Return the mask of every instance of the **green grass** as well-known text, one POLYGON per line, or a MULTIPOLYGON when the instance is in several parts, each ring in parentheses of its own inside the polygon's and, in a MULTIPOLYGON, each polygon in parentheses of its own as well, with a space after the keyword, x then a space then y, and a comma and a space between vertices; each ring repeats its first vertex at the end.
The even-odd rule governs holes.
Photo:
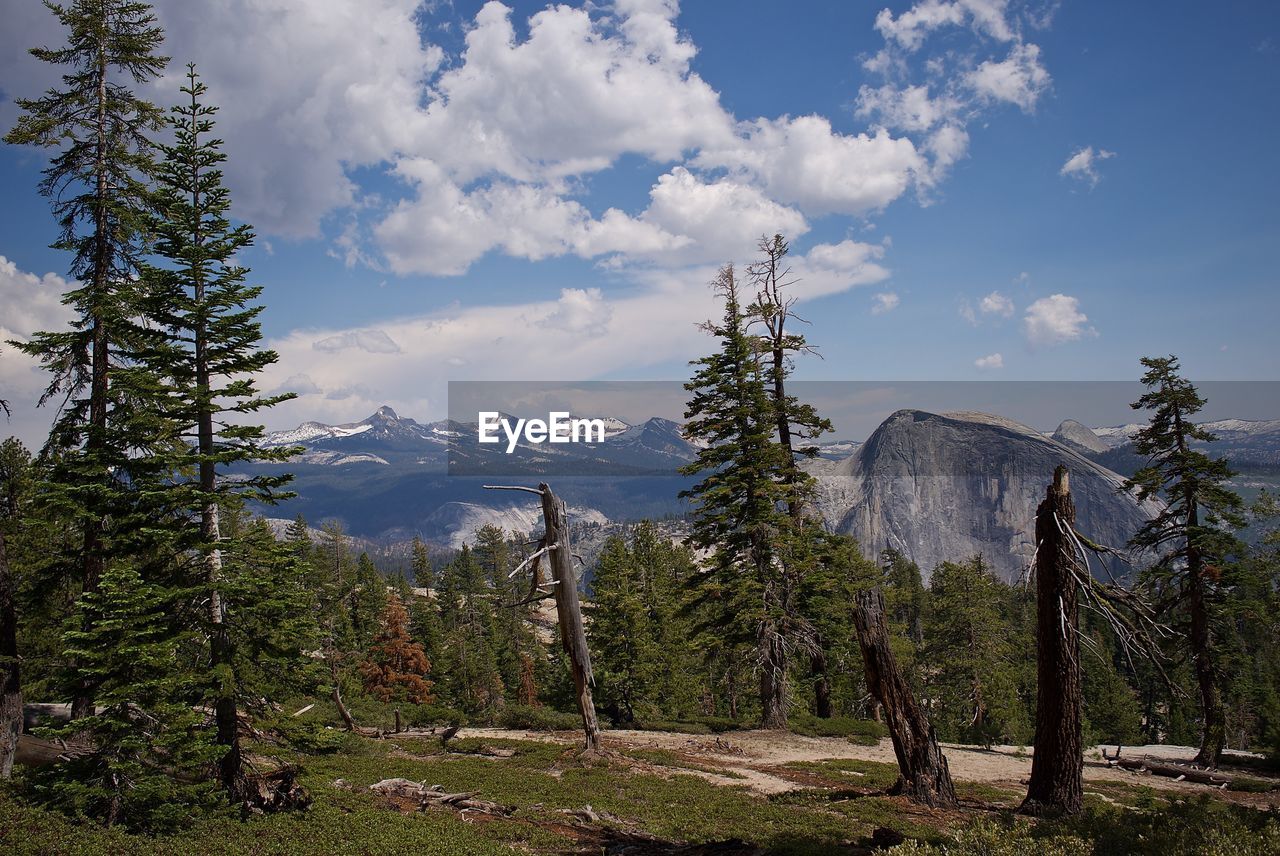
POLYGON ((894 764, 854 759, 829 759, 817 761, 795 762, 784 766, 789 769, 812 773, 845 787, 854 787, 869 790, 886 790, 896 782, 898 777, 898 768, 894 764))
MULTIPOLYGON (((847 844, 865 846, 873 830, 883 826, 917 840, 900 853, 1021 855, 1129 853, 1270 854, 1280 852, 1280 820, 1275 816, 1211 800, 1185 801, 1167 793, 1117 782, 1091 782, 1087 788, 1123 804, 1116 806, 1090 796, 1085 814, 1068 822, 1035 822, 1015 818, 1009 811, 965 810, 963 814, 922 811, 880 793, 897 779, 895 765, 850 759, 795 763, 787 768, 810 775, 817 785, 766 798, 738 786, 717 785, 677 771, 702 766, 666 750, 636 749, 627 754, 676 771, 666 777, 637 771, 615 757, 584 761, 574 747, 544 742, 487 738, 454 740, 445 749, 433 738, 352 739, 339 751, 308 755, 277 746, 271 751, 301 765, 303 782, 315 799, 309 811, 240 820, 231 817, 203 818, 178 835, 148 838, 84 824, 23 802, 20 782, 0 790, 0 853, 27 854, 232 854, 459 854, 599 852, 612 826, 642 831, 670 841, 706 842, 739 839, 780 854, 828 854, 847 844), (367 790, 370 784, 391 776, 440 785, 447 791, 466 791, 513 809, 511 817, 468 821, 446 808, 403 814, 367 790), (595 811, 618 819, 595 825, 596 836, 583 841, 565 827, 564 809, 582 809, 589 803, 595 811), (485 746, 513 749, 511 758, 479 754, 485 746)), ((963 798, 1012 807, 1021 795, 991 786, 959 782, 963 798)))
POLYGON ((958 798, 963 801, 968 801, 991 805, 996 805, 1016 808, 1022 801, 1024 793, 1020 791, 1016 792, 987 783, 979 782, 954 781, 958 798))
POLYGON ((798 714, 790 717, 789 728, 793 733, 813 737, 844 737, 855 743, 862 745, 876 745, 882 737, 888 736, 885 724, 869 720, 862 720, 850 717, 839 717, 821 718, 806 714, 798 714))
POLYGON ((452 814, 441 812, 404 816, 379 806, 371 795, 336 791, 321 798, 308 812, 275 815, 242 822, 230 819, 200 821, 179 835, 150 838, 78 824, 56 813, 21 805, 7 795, 0 797, 0 851, 18 856, 45 854, 96 854, 115 856, 119 854, 193 856, 224 854, 311 854, 349 852, 440 856, 480 854, 510 854, 511 848, 488 830, 469 824, 452 814))
POLYGON ((1232 791, 1254 793, 1265 793, 1276 789, 1276 783, 1269 781, 1255 778, 1243 775, 1235 775, 1227 789, 1232 791))
POLYGON ((656 766, 705 772, 732 779, 743 779, 742 775, 734 771, 710 765, 702 764, 679 755, 669 750, 661 749, 634 749, 625 751, 626 756, 650 763, 656 766))

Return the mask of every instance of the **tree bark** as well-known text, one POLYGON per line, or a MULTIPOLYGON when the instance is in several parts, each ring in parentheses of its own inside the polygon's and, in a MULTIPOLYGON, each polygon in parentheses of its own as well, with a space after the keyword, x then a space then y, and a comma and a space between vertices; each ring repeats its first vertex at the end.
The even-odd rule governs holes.
MULTIPOLYGON (((243 776, 242 755, 239 738, 233 645, 227 624, 227 609, 222 597, 222 556, 219 544, 221 538, 216 469, 214 461, 214 405, 211 383, 206 285, 201 266, 195 266, 191 285, 196 309, 194 321, 194 361, 196 377, 197 443, 200 458, 198 477, 203 503, 201 510, 201 537, 204 547, 211 627, 210 650, 213 684, 217 744, 225 748, 219 763, 219 782, 231 795, 237 795, 243 776)), ((201 192, 200 163, 192 162, 190 170, 190 190, 192 211, 196 214, 190 237, 193 246, 204 249, 205 237, 201 229, 205 213, 201 192)), ((200 131, 198 96, 193 67, 191 70, 191 146, 198 151, 200 131)))
POLYGON ((583 722, 586 751, 596 751, 599 747, 599 734, 591 688, 594 682, 577 589, 577 577, 573 570, 570 534, 564 502, 555 496, 548 484, 542 483, 539 487, 546 534, 544 543, 555 548, 548 553, 562 646, 569 659, 579 709, 583 722))
POLYGON ((4 534, 0 530, 0 779, 10 779, 24 720, 16 631, 17 627, 16 588, 8 562, 4 534))
POLYGON ((819 718, 831 718, 833 714, 833 708, 831 700, 831 688, 828 674, 826 652, 821 648, 822 640, 818 639, 819 648, 810 658, 811 669, 814 679, 815 713, 819 718))
POLYGON ((1202 560, 1188 563, 1190 593, 1189 604, 1194 669, 1200 694, 1203 720, 1201 743, 1194 763, 1212 769, 1217 768, 1225 746, 1225 715, 1212 660, 1208 612, 1205 600, 1203 576, 1204 570, 1202 560))
POLYGON ((766 620, 761 623, 758 642, 761 660, 759 669, 760 693, 762 708, 761 729, 786 729, 788 725, 788 713, 786 701, 786 676, 787 660, 784 639, 781 632, 773 622, 766 620))
POLYGON ((869 690, 882 706, 900 770, 900 777, 891 792, 903 794, 916 802, 933 807, 956 806, 957 799, 947 762, 939 747, 933 727, 916 701, 898 667, 889 643, 883 596, 879 590, 867 590, 856 595, 854 618, 864 662, 866 682, 869 690))
POLYGON ((1034 815, 1066 815, 1081 811, 1083 796, 1082 698, 1078 624, 1078 586, 1074 575, 1077 549, 1068 533, 1074 525, 1076 515, 1066 467, 1057 466, 1054 478, 1036 512, 1035 535, 1037 549, 1035 569, 1037 592, 1037 703, 1033 763, 1027 795, 1019 811, 1034 815))
MULTIPOLYGON (((104 39, 99 42, 96 60, 96 123, 94 245, 91 275, 96 302, 91 311, 91 336, 92 346, 90 376, 89 417, 85 439, 85 454, 91 461, 100 460, 106 449, 110 360, 108 335, 103 313, 107 301, 112 259, 107 214, 109 184, 106 154, 109 143, 107 121, 108 91, 107 45, 104 39)), ((107 527, 107 518, 95 507, 84 522, 82 554, 82 593, 96 593, 104 569, 103 534, 107 527)), ((72 720, 79 719, 93 714, 96 688, 88 678, 78 677, 75 681, 72 703, 72 720)), ((104 481, 110 480, 111 473, 104 467, 99 477, 104 481)), ((87 618, 81 630, 90 629, 87 618)))
MULTIPOLYGON (((1216 770, 1225 746, 1225 715, 1212 655, 1212 645, 1205 586, 1206 560, 1196 543, 1194 534, 1200 525, 1198 501, 1193 487, 1184 481, 1184 500, 1186 508, 1186 546, 1190 640, 1193 657, 1193 667, 1201 697, 1202 726, 1201 743, 1194 763, 1216 770)), ((1181 414, 1175 411, 1174 424, 1179 452, 1185 455, 1188 450, 1185 430, 1181 414)))
POLYGON ((330 669, 333 682, 332 699, 347 730, 356 733, 359 729, 342 701, 340 689, 340 679, 337 664, 330 651, 330 669))

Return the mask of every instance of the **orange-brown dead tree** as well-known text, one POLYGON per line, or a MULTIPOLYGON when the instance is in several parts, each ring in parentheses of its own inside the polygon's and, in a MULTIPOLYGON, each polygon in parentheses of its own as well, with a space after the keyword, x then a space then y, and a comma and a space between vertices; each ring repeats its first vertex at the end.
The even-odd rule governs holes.
POLYGON ((400 697, 413 704, 426 704, 434 700, 431 689, 434 683, 427 678, 431 665, 421 644, 413 640, 408 631, 409 615, 397 594, 389 595, 381 620, 382 626, 375 638, 368 657, 360 668, 365 690, 372 693, 386 703, 400 697))

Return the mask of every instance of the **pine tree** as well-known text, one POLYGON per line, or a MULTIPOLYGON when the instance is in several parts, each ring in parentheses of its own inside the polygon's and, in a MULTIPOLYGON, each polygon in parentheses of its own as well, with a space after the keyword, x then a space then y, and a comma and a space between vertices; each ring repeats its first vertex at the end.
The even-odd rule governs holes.
POLYGON ((314 549, 310 533, 310 528, 304 516, 300 512, 289 524, 285 531, 285 541, 289 546, 290 553, 300 566, 310 570, 314 549))
POLYGON ((893 652, 909 683, 918 693, 921 683, 920 652, 924 644, 924 620, 927 610, 927 591, 918 565, 896 550, 890 548, 883 551, 880 556, 881 584, 884 594, 893 652))
POLYGON ((9 542, 11 536, 17 534, 30 499, 30 455, 16 438, 8 438, 0 447, 0 779, 10 779, 23 723, 22 680, 18 641, 18 616, 16 568, 10 563, 9 542))
POLYGON ((1160 612, 1185 610, 1194 673, 1200 696, 1201 738, 1196 763, 1216 768, 1225 745, 1225 716, 1222 698, 1222 675, 1216 649, 1224 565, 1243 551, 1230 529, 1243 525, 1240 497, 1224 485, 1233 474, 1227 464, 1191 447, 1192 442, 1210 442, 1216 437, 1190 420, 1205 404, 1194 386, 1181 376, 1176 356, 1141 359, 1146 370, 1141 381, 1148 390, 1131 407, 1152 412, 1149 424, 1133 437, 1134 449, 1148 461, 1126 484, 1143 501, 1157 496, 1167 505, 1134 536, 1130 545, 1156 553, 1158 557, 1147 578, 1158 594, 1160 612))
POLYGON ((408 613, 398 595, 392 594, 388 599, 382 617, 382 625, 374 640, 368 656, 360 668, 366 691, 375 694, 383 703, 402 698, 412 704, 429 704, 433 699, 430 689, 434 683, 427 679, 431 665, 421 645, 413 641, 408 630, 408 613))
POLYGON ((931 665, 930 692, 937 701, 937 713, 933 718, 942 738, 986 745, 998 740, 1025 740, 1030 731, 1026 709, 1019 697, 1010 624, 1001 611, 1008 587, 996 579, 980 555, 965 563, 941 563, 931 575, 924 658, 931 665))
POLYGON ((783 541, 791 527, 785 507, 788 492, 777 476, 787 467, 786 451, 773 439, 773 413, 753 344, 745 329, 745 318, 732 265, 726 265, 712 284, 726 306, 721 324, 706 324, 707 331, 721 341, 718 352, 694 362, 697 372, 685 388, 692 394, 685 411, 687 437, 703 442, 696 460, 680 471, 689 475, 703 474, 703 479, 682 494, 695 500, 692 538, 694 545, 712 552, 709 569, 703 576, 699 601, 715 610, 707 617, 736 644, 755 644, 764 728, 785 728, 787 723, 787 665, 797 634, 793 579, 788 578, 783 541))
POLYGON ((411 568, 415 587, 430 592, 429 596, 423 597, 412 594, 408 607, 412 637, 422 644, 429 659, 436 660, 439 654, 442 634, 438 602, 437 586, 427 547, 416 535, 412 543, 411 568))
POLYGON ((1263 491, 1253 507, 1253 515, 1259 522, 1263 534, 1251 550, 1241 574, 1243 578, 1231 605, 1232 616, 1240 630, 1240 670, 1247 676, 1237 687, 1230 708, 1237 711, 1250 711, 1253 715, 1249 742, 1258 751, 1264 751, 1274 758, 1280 758, 1280 525, 1280 505, 1271 491, 1263 491))
POLYGON ((187 640, 172 631, 170 616, 175 607, 171 591, 144 581, 134 568, 115 562, 106 571, 97 590, 81 597, 82 623, 74 621, 64 635, 70 656, 93 681, 101 709, 72 723, 65 731, 88 736, 94 752, 59 763, 60 773, 41 787, 49 799, 74 813, 93 817, 108 826, 120 823, 150 831, 168 830, 189 819, 190 806, 207 802, 208 788, 182 782, 204 780, 199 771, 214 759, 216 751, 191 703, 200 695, 188 672, 179 665, 179 651, 187 640))
POLYGON ((1118 745, 1127 745, 1139 742, 1141 735, 1141 711, 1137 696, 1121 672, 1120 665, 1123 659, 1110 628, 1100 621, 1089 622, 1089 615, 1084 615, 1085 624, 1091 624, 1086 637, 1091 643, 1081 645, 1088 653, 1082 653, 1083 691, 1084 714, 1088 736, 1085 743, 1110 743, 1118 745))
POLYGON ((354 583, 347 597, 346 604, 353 632, 354 646, 360 651, 366 651, 379 630, 388 595, 386 581, 366 552, 362 552, 357 561, 354 583))
POLYGON ((629 548, 633 563, 639 574, 640 589, 648 611, 647 620, 658 661, 651 700, 666 720, 687 718, 697 712, 701 699, 699 680, 704 668, 692 639, 692 623, 682 608, 689 582, 694 576, 695 562, 687 545, 674 543, 648 520, 639 522, 630 532, 629 548))
POLYGON ((491 619, 490 630, 494 655, 502 682, 509 691, 518 690, 526 668, 525 662, 534 645, 534 640, 524 620, 531 614, 531 605, 512 606, 523 598, 525 592, 519 592, 519 582, 507 577, 513 567, 512 548, 504 531, 494 525, 486 525, 476 531, 473 555, 484 572, 487 587, 496 605, 489 612, 491 619))
MULTIPOLYGON (((130 371, 130 358, 138 343, 138 271, 153 200, 149 185, 154 172, 152 134, 162 126, 162 112, 128 88, 146 84, 160 74, 168 60, 156 53, 164 37, 148 5, 127 0, 76 0, 68 6, 48 5, 68 33, 65 47, 31 49, 37 59, 66 68, 61 89, 51 89, 41 98, 16 100, 24 113, 4 141, 61 149, 44 171, 39 191, 51 199, 61 235, 53 247, 73 253, 69 278, 80 283, 62 298, 77 314, 70 331, 38 333, 17 348, 40 360, 53 377, 40 401, 62 400, 46 449, 57 466, 42 492, 80 533, 82 542, 75 558, 83 592, 93 594, 110 559, 138 548, 129 542, 149 532, 132 506, 138 499, 135 487, 153 473, 142 472, 149 457, 138 450, 175 442, 171 431, 148 401, 156 394, 147 374, 130 371)), ((82 679, 74 689, 73 715, 80 718, 92 709, 94 687, 82 679)))
POLYGON ((245 284, 246 271, 233 258, 253 243, 253 233, 247 225, 232 226, 227 217, 231 197, 222 182, 222 141, 213 136, 215 108, 201 102, 207 90, 192 65, 188 65, 183 103, 172 108, 169 121, 176 142, 161 147, 164 157, 157 170, 159 215, 154 219, 155 252, 166 266, 143 266, 144 298, 141 305, 150 323, 140 364, 166 383, 166 415, 178 425, 183 444, 175 448, 170 465, 176 473, 195 472, 194 480, 176 479, 171 486, 170 505, 199 522, 189 530, 191 545, 202 557, 211 657, 211 701, 217 719, 218 741, 226 753, 220 766, 220 781, 231 792, 235 792, 243 775, 237 725, 235 660, 224 592, 222 534, 219 524, 220 508, 247 498, 270 503, 282 497, 279 490, 290 476, 251 474, 227 480, 218 472, 243 463, 287 460, 298 448, 262 448, 263 426, 247 424, 240 419, 291 398, 295 395, 260 396, 253 377, 278 359, 275 352, 261 348, 260 305, 252 305, 263 289, 245 284))
MULTIPOLYGON (((879 570, 862 555, 858 543, 851 538, 814 529, 806 535, 813 551, 800 582, 797 606, 800 612, 814 626, 816 647, 821 656, 809 655, 809 674, 814 686, 814 714, 824 719, 833 715, 839 702, 837 681, 842 674, 860 677, 863 671, 854 615, 856 593, 873 586, 879 570)), ((847 697, 842 700, 848 704, 852 699, 847 697)))
MULTIPOLYGON (((786 289, 793 284, 785 260, 790 246, 779 233, 771 238, 762 237, 758 245, 762 257, 748 268, 748 278, 757 290, 756 299, 747 310, 748 328, 761 327, 765 330, 759 345, 767 354, 767 386, 782 457, 779 480, 786 490, 785 501, 791 524, 791 537, 803 540, 821 533, 821 524, 806 527, 806 516, 813 498, 815 479, 800 467, 800 461, 817 456, 817 446, 805 443, 833 430, 832 423, 819 415, 811 405, 802 403, 786 391, 786 382, 794 368, 794 355, 816 353, 803 336, 788 329, 787 321, 803 321, 793 311, 796 298, 786 296, 786 289)), ((812 677, 815 695, 815 714, 826 719, 832 715, 830 682, 827 672, 827 640, 814 628, 805 628, 812 677)), ((784 568, 784 578, 803 580, 802 568, 784 568)), ((800 555, 809 555, 809 551, 801 548, 800 555)))
POLYGON ((623 535, 613 535, 608 538, 597 561, 592 581, 592 603, 587 613, 590 619, 587 634, 593 664, 600 664, 595 668, 596 686, 593 696, 617 727, 636 723, 636 708, 647 708, 655 688, 660 659, 648 604, 645 599, 643 578, 623 535))
POLYGON ((440 606, 443 629, 443 638, 439 671, 452 702, 470 714, 490 715, 504 703, 504 688, 493 647, 491 605, 484 571, 468 545, 464 545, 457 557, 441 571, 440 606))
POLYGON ((233 694, 236 709, 253 714, 265 713, 264 701, 312 693, 322 680, 321 670, 311 653, 321 647, 321 628, 318 621, 315 596, 290 543, 278 541, 264 520, 248 518, 244 511, 232 506, 221 520, 224 542, 220 587, 227 616, 229 672, 233 679, 225 691, 233 694))
POLYGON ((775 234, 772 238, 762 237, 757 245, 762 257, 748 268, 748 278, 757 291, 756 300, 745 310, 749 329, 754 326, 764 327, 761 345, 767 356, 767 381, 778 440, 784 451, 781 480, 788 488, 786 499, 788 510, 793 517, 798 517, 811 497, 814 478, 799 467, 801 461, 818 455, 817 447, 807 442, 833 430, 832 422, 818 415, 814 408, 786 392, 786 382, 793 370, 794 355, 816 353, 803 335, 788 330, 787 321, 803 321, 792 310, 797 299, 786 296, 786 289, 793 284, 785 259, 791 247, 781 234, 775 234))

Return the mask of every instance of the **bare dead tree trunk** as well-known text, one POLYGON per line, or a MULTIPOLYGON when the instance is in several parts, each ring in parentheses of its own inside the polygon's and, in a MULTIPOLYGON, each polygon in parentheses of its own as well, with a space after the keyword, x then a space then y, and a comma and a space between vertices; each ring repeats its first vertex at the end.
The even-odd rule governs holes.
POLYGON ((596 751, 599 747, 599 734, 591 688, 594 682, 577 589, 577 577, 573 570, 570 534, 564 501, 555 496, 548 484, 539 484, 546 533, 545 542, 549 548, 548 558, 552 571, 552 579, 562 646, 569 659, 579 709, 583 722, 586 751, 596 751))
POLYGON ((864 662, 866 681, 869 690, 882 706, 900 770, 900 777, 891 792, 903 794, 916 802, 933 807, 955 806, 957 799, 947 762, 939 747, 934 730, 910 690, 898 667, 889 643, 883 597, 879 590, 867 590, 856 595, 854 618, 864 662))
POLYGON ((331 695, 339 714, 343 721, 348 731, 357 732, 358 728, 342 700, 339 685, 340 681, 337 663, 330 651, 330 667, 333 683, 333 687, 331 695))
POLYGON ((1019 811, 1035 815, 1077 814, 1082 808, 1083 787, 1081 663, 1079 658, 1077 548, 1070 535, 1077 516, 1069 488, 1069 475, 1065 466, 1057 466, 1046 496, 1037 509, 1035 532, 1037 547, 1035 566, 1037 597, 1037 704, 1033 764, 1027 795, 1019 811))
POLYGON ((0 530, 0 779, 10 778, 23 723, 23 708, 16 631, 17 627, 16 590, 11 570, 8 563, 4 533, 0 530))

